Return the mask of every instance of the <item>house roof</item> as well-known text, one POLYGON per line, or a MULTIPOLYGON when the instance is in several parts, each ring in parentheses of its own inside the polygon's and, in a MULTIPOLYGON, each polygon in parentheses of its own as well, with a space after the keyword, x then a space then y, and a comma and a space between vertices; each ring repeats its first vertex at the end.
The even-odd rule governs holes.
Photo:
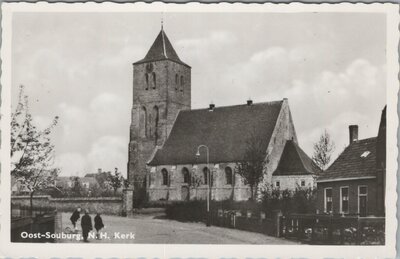
POLYGON ((349 178, 354 179, 364 177, 371 177, 376 176, 376 149, 377 137, 371 138, 355 141, 348 146, 339 156, 331 166, 324 172, 319 175, 318 181, 327 181, 339 179, 344 179, 349 178))
POLYGON ((253 136, 261 141, 263 146, 266 150, 276 124, 282 105, 283 101, 270 102, 247 105, 241 105, 221 107, 217 107, 213 109, 183 110, 179 112, 169 136, 165 142, 162 148, 157 150, 151 160, 148 164, 152 166, 159 165, 188 164, 207 163, 206 154, 204 148, 200 150, 201 156, 197 158, 195 155, 199 145, 206 145, 209 149, 209 162, 214 163, 242 161, 249 138, 253 136))
POLYGON ((294 140, 287 140, 283 151, 277 168, 273 174, 274 176, 279 175, 298 175, 311 174, 313 175, 318 174, 322 171, 297 144, 294 140))
POLYGON ((141 60, 134 63, 134 64, 138 64, 148 62, 164 60, 171 60, 189 67, 188 65, 181 61, 164 31, 162 28, 160 32, 158 35, 149 50, 145 57, 141 60))

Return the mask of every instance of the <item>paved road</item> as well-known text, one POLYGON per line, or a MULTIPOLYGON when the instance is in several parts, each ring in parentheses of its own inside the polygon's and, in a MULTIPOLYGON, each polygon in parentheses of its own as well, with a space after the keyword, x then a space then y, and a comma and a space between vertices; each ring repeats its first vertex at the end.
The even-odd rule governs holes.
MULTIPOLYGON (((148 216, 144 216, 132 218, 102 215, 103 221, 106 227, 102 232, 107 234, 107 237, 103 236, 102 240, 90 239, 90 242, 111 243, 135 243, 166 244, 298 244, 291 241, 268 236, 262 234, 232 229, 218 227, 212 226, 207 228, 204 224, 198 223, 185 223, 163 219, 155 219, 148 216), (122 234, 127 234, 124 239, 122 234)), ((64 229, 72 226, 69 220, 70 214, 63 213, 60 218, 61 224, 58 229, 64 229)), ((57 242, 83 242, 80 241, 65 239, 61 239, 57 242)), ((80 220, 78 224, 80 229, 80 220)), ((94 215, 91 215, 93 220, 94 215)))

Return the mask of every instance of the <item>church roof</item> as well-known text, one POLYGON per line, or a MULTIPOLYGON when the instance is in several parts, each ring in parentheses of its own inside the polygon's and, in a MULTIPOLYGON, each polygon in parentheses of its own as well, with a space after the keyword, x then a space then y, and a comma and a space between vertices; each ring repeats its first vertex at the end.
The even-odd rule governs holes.
POLYGON ((287 140, 279 162, 278 166, 273 175, 292 175, 317 174, 321 172, 321 170, 299 146, 292 140, 287 140))
POLYGON ((173 47, 166 34, 162 28, 160 32, 158 35, 149 50, 145 57, 141 60, 134 63, 134 64, 138 64, 147 62, 165 60, 171 60, 189 67, 188 65, 181 61, 173 47))
POLYGON ((266 151, 277 121, 282 105, 283 101, 270 102, 247 105, 240 105, 221 107, 217 107, 213 109, 184 110, 180 111, 177 117, 169 136, 163 146, 155 152, 153 157, 148 164, 151 166, 160 165, 190 164, 207 163, 205 149, 200 150, 201 156, 197 159, 195 155, 199 145, 206 145, 209 149, 209 163, 234 162, 243 160, 245 150, 250 136, 258 138, 263 144, 266 151))

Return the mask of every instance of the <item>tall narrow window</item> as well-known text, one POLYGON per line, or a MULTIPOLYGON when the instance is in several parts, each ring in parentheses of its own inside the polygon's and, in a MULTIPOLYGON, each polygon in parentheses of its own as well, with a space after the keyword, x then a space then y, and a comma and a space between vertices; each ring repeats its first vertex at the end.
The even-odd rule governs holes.
POLYGON ((148 136, 151 138, 153 135, 153 125, 152 121, 153 121, 152 115, 149 111, 148 120, 148 136))
POLYGON ((332 213, 333 209, 332 196, 332 188, 325 188, 324 191, 324 202, 325 200, 324 208, 326 213, 332 213))
POLYGON ((349 188, 347 187, 341 187, 340 190, 340 194, 341 200, 340 209, 341 213, 348 213, 349 211, 349 188))
POLYGON ((156 75, 155 72, 152 72, 153 82, 153 89, 156 89, 157 85, 156 75))
POLYGON ((154 106, 153 109, 153 119, 154 121, 152 122, 153 128, 153 134, 155 141, 155 143, 156 145, 159 137, 159 128, 158 130, 159 124, 159 110, 158 106, 154 106))
POLYGON ((175 76, 175 90, 178 90, 179 84, 179 77, 177 73, 175 76))
POLYGON ((147 73, 145 75, 145 90, 148 90, 149 86, 149 77, 147 73))
POLYGON ((141 108, 140 115, 140 120, 139 124, 140 132, 140 136, 145 137, 147 137, 147 112, 145 107, 144 106, 141 108))
POLYGON ((182 75, 180 78, 180 91, 183 92, 184 84, 184 78, 182 75))
POLYGON ((189 170, 185 167, 183 167, 181 173, 182 171, 183 183, 190 184, 190 177, 189 170))
POLYGON ((167 169, 163 168, 161 171, 162 175, 162 185, 169 186, 169 175, 167 169))
POLYGON ((358 189, 358 210, 359 214, 361 217, 365 217, 367 214, 367 208, 368 194, 368 190, 367 186, 359 186, 358 189))
POLYGON ((225 168, 225 172, 226 184, 228 185, 232 185, 233 183, 233 176, 232 169, 231 167, 227 167, 225 168))
POLYGON ((204 167, 203 170, 203 174, 204 182, 203 182, 206 186, 208 183, 209 173, 209 169, 206 167, 204 167))

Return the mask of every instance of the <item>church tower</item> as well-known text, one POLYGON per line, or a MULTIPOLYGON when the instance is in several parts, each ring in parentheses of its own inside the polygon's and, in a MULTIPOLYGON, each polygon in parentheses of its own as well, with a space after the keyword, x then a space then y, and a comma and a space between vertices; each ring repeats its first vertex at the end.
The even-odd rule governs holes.
POLYGON ((128 170, 128 181, 136 186, 140 186, 143 182, 146 172, 146 164, 157 147, 163 144, 172 128, 175 119, 179 111, 191 108, 191 67, 180 60, 167 36, 162 28, 145 57, 141 60, 133 63, 133 104, 131 112, 130 138, 129 147, 128 170))

